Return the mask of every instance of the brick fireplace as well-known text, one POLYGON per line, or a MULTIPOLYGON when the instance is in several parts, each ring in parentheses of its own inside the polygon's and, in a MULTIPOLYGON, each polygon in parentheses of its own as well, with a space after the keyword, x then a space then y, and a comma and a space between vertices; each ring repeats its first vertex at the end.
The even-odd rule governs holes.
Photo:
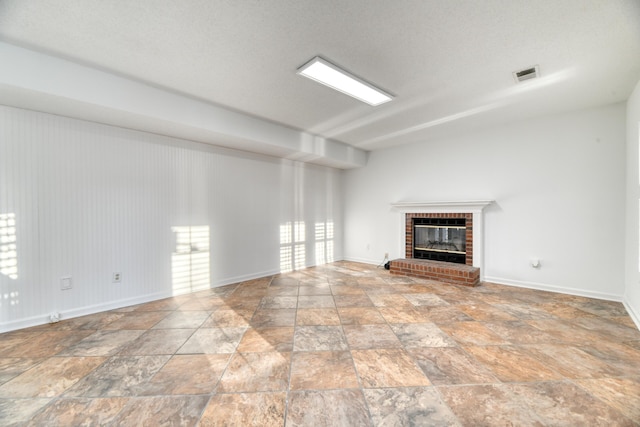
POLYGON ((402 247, 399 252, 406 257, 390 261, 390 273, 395 274, 421 277, 444 282, 468 286, 477 286, 482 279, 483 253, 483 209, 493 201, 463 201, 459 202, 402 202, 392 204, 392 208, 400 213, 402 247), (429 238, 420 237, 417 233, 428 233, 429 238))

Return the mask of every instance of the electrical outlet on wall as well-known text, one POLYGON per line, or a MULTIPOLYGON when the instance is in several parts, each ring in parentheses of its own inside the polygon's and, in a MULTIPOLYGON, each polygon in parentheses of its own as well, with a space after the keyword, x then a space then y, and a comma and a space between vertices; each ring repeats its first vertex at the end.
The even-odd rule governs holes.
POLYGON ((385 252, 384 257, 386 259, 390 258, 389 257, 389 253, 387 252, 385 252))
POLYGON ((122 277, 121 273, 119 272, 114 272, 112 278, 112 282, 115 283, 121 283, 122 277))
POLYGON ((72 277, 70 276, 64 276, 66 277, 61 277, 60 282, 60 286, 61 290, 67 290, 72 289, 73 285, 72 284, 72 277))

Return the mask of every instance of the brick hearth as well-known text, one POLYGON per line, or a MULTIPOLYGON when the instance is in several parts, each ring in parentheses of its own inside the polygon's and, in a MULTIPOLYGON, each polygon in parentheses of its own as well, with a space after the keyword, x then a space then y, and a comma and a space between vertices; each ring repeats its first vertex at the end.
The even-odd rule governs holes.
POLYGON ((399 275, 420 277, 448 283, 472 287, 478 285, 480 281, 480 269, 469 265, 427 260, 411 259, 398 259, 390 262, 390 273, 399 275))

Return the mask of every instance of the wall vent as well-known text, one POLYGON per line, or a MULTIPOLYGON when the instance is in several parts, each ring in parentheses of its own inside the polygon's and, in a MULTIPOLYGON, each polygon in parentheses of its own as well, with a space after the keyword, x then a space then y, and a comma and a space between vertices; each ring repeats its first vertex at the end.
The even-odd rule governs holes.
POLYGON ((513 71, 513 75, 516 82, 517 83, 536 78, 540 77, 539 66, 537 65, 518 71, 513 71))

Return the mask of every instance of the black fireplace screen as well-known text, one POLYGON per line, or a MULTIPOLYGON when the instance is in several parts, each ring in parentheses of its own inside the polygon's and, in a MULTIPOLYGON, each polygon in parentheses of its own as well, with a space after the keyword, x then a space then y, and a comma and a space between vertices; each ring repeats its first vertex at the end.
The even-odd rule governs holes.
POLYGON ((464 264, 466 261, 466 226, 464 218, 415 218, 413 221, 413 257, 415 258, 460 263, 464 264))

